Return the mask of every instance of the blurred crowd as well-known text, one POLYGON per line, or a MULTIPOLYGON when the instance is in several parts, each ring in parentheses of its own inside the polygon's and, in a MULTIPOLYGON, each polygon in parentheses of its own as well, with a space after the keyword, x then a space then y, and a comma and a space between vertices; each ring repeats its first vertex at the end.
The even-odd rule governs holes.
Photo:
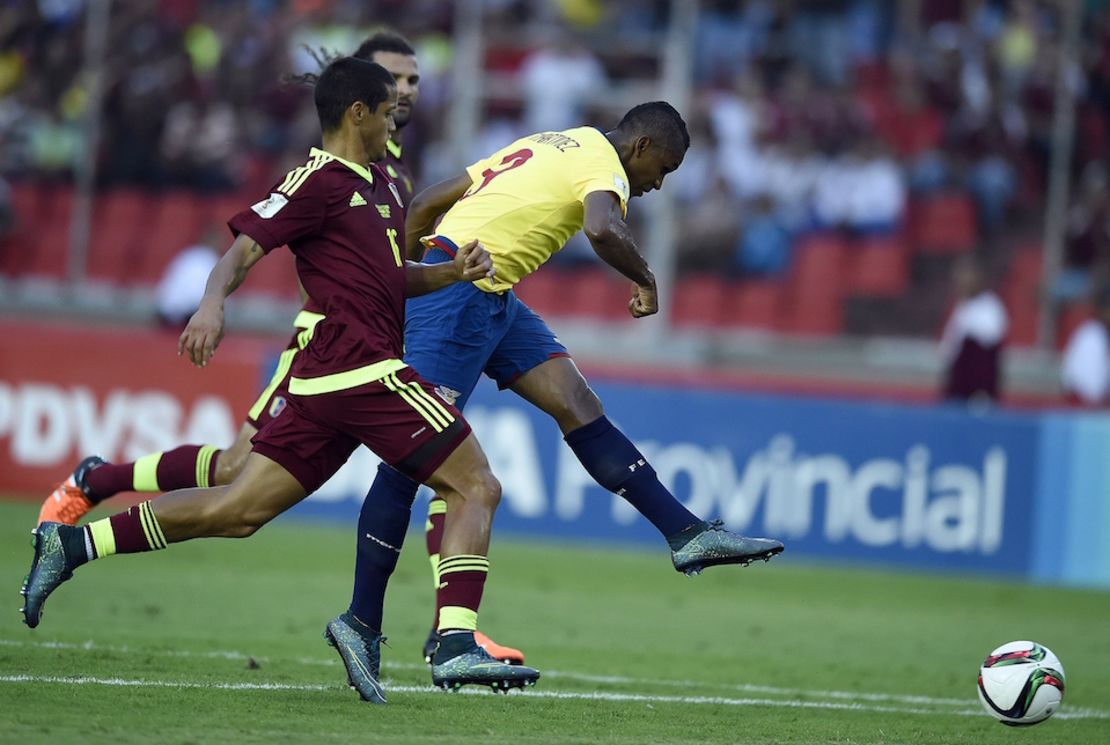
MULTIPOLYGON (((840 229, 861 235, 893 233, 903 225, 909 199, 938 190, 960 190, 974 198, 980 231, 988 241, 1009 219, 1041 204, 1046 182, 1062 26, 1057 4, 1030 0, 703 0, 694 43, 693 148, 675 180, 685 211, 683 267, 775 276, 788 266, 797 237, 813 229, 840 229)), ((309 92, 280 82, 283 73, 306 71, 316 64, 307 49, 350 50, 374 27, 389 25, 409 35, 418 46, 423 94, 407 143, 410 157, 428 166, 425 177, 438 177, 436 153, 447 134, 455 4, 441 0, 134 0, 113 3, 108 42, 102 146, 97 156, 101 183, 227 191, 256 176, 264 180, 301 154, 314 137, 309 92)), ((615 87, 656 76, 671 4, 665 0, 591 1, 485 0, 486 100, 484 123, 472 147, 476 157, 525 132, 571 126, 586 120, 609 125, 617 114, 605 105, 615 87)), ((88 99, 89 71, 82 63, 86 0, 6 0, 0 4, 0 170, 10 178, 65 179, 82 151, 81 116, 88 99)), ((1091 165, 1076 177, 1083 195, 1075 214, 1062 297, 1086 291, 1089 274, 1108 253, 1106 161, 1110 102, 1110 13, 1105 2, 1087 2, 1078 63, 1063 76, 1079 99, 1075 163, 1091 165)))

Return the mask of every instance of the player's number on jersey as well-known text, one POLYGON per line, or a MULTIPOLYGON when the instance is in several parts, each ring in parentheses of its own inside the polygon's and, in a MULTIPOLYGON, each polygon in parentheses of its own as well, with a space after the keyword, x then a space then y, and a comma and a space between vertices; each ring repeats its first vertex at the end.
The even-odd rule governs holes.
POLYGON ((402 259, 399 246, 397 240, 398 230, 394 228, 387 228, 385 232, 390 244, 397 266, 401 267, 404 263, 402 259))
POLYGON ((473 195, 485 188, 494 178, 503 173, 519 167, 528 161, 533 155, 533 150, 525 148, 506 155, 499 164, 503 167, 496 170, 491 168, 484 169, 482 173, 482 182, 475 187, 468 190, 460 199, 461 200, 473 195))

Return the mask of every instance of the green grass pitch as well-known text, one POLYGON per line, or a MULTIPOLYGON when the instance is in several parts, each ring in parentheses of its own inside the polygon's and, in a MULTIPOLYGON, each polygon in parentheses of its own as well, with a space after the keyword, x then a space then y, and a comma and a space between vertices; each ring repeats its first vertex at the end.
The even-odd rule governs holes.
POLYGON ((195 541, 155 555, 114 557, 84 568, 49 600, 41 627, 30 631, 20 622, 18 587, 30 561, 29 534, 35 506, 0 502, 0 588, 9 607, 0 616, 0 741, 24 743, 380 742, 385 743, 748 743, 1077 744, 1110 742, 1110 593, 882 572, 804 562, 788 552, 769 565, 715 568, 692 580, 673 572, 665 552, 614 551, 495 538, 481 626, 495 638, 522 648, 544 675, 536 689, 504 696, 477 689, 474 695, 435 692, 418 654, 431 617, 431 587, 421 536, 411 535, 387 600, 385 667, 389 706, 361 704, 321 635, 324 624, 347 604, 354 529, 280 521, 248 541, 195 541), (1026 637, 1052 647, 1065 664, 1068 688, 1061 711, 1050 721, 1022 731, 1003 727, 982 713, 974 691, 978 663, 997 644, 1026 637))

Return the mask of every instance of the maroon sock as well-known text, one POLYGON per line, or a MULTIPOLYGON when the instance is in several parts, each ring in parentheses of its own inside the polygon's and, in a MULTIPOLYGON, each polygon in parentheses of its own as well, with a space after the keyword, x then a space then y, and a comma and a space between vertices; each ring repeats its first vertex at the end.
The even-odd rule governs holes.
POLYGON ((489 562, 485 556, 475 555, 456 555, 440 559, 439 568, 439 584, 437 591, 438 631, 442 632, 450 630, 475 630, 477 626, 477 614, 488 573, 489 562))
POLYGON ((216 466, 219 455, 222 451, 212 446, 185 445, 163 453, 156 467, 158 490, 163 491, 171 491, 176 489, 213 486, 216 466))
POLYGON ((149 501, 145 501, 125 511, 91 523, 82 528, 85 545, 93 550, 87 552, 87 559, 100 558, 114 554, 136 553, 166 548, 167 542, 149 501))
POLYGON ((142 457, 131 463, 102 465, 90 471, 86 477, 86 484, 93 502, 99 502, 124 491, 150 492, 170 491, 181 488, 206 487, 213 485, 218 457, 222 451, 212 446, 184 445, 169 451, 153 453, 142 457))
POLYGON ((109 498, 118 493, 132 490, 134 463, 117 464, 105 463, 86 474, 85 483, 90 500, 96 503, 109 498))

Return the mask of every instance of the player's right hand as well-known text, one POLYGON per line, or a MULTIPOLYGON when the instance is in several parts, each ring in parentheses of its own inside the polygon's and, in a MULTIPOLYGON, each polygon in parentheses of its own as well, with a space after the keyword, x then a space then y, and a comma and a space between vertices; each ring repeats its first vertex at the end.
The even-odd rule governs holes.
POLYGON ((190 319, 179 339, 178 348, 178 356, 187 353, 190 360, 197 367, 205 367, 222 338, 224 331, 223 307, 202 303, 200 308, 190 319))
POLYGON ((493 278, 495 273, 491 256, 481 243, 476 240, 472 240, 459 248, 454 259, 454 263, 460 280, 470 282, 486 278, 493 278))
POLYGON ((629 303, 629 312, 635 318, 639 318, 651 315, 658 312, 658 304, 657 291, 654 285, 650 286, 643 286, 633 284, 633 295, 629 303))

